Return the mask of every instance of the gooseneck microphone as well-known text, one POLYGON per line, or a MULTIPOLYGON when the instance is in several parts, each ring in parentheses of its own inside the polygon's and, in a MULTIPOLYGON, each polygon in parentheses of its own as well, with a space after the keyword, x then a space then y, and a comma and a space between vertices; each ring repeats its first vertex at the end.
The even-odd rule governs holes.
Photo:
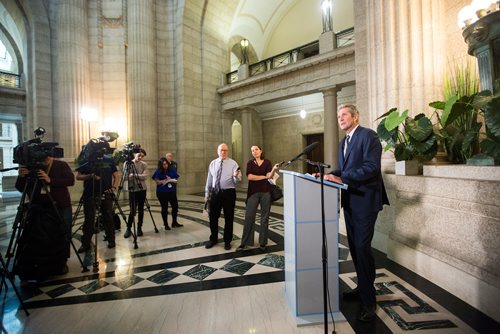
POLYGON ((286 166, 292 163, 300 158, 301 156, 309 154, 312 151, 318 146, 319 146, 319 142, 314 142, 306 147, 302 152, 287 162, 285 162, 284 166, 286 166))

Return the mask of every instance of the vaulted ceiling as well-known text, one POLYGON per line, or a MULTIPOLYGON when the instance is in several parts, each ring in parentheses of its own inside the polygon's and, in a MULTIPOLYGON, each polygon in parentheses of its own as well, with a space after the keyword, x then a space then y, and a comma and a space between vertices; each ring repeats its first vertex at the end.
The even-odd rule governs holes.
MULTIPOLYGON (((233 18, 231 29, 229 36, 231 41, 249 40, 254 59, 250 58, 250 63, 255 62, 308 43, 318 39, 322 31, 321 0, 240 0, 233 18)), ((288 116, 292 114, 298 114, 302 108, 309 112, 323 111, 323 101, 321 93, 313 95, 280 101, 254 107, 263 119, 288 116)), ((338 31, 353 27, 354 23, 353 10, 353 0, 332 0, 332 16, 333 30, 338 31)), ((238 66, 239 61, 235 55, 233 59, 233 70, 238 66)))

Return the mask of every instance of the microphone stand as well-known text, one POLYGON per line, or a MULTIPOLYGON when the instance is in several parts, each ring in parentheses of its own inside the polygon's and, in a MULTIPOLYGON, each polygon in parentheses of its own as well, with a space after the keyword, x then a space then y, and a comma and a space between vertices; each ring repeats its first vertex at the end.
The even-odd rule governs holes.
POLYGON ((321 202, 321 214, 322 236, 322 261, 323 295, 324 321, 324 333, 327 334, 328 332, 328 321, 327 312, 328 308, 327 283, 327 269, 328 259, 327 248, 326 227, 325 220, 324 197, 324 168, 330 168, 330 165, 325 164, 320 162, 315 162, 305 159, 306 163, 317 167, 320 173, 320 180, 321 202))

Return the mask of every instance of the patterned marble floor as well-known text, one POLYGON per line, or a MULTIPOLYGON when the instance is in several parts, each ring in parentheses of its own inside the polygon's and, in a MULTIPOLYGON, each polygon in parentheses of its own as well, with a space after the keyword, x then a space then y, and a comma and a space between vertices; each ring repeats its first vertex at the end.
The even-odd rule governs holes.
MULTIPOLYGON (((120 230, 116 234, 117 248, 108 250, 100 232, 97 241, 97 256, 91 251, 81 257, 89 271, 85 273, 73 252, 69 262, 69 272, 65 275, 53 277, 43 282, 17 283, 23 299, 31 314, 28 318, 18 309, 19 304, 12 288, 2 289, 2 331, 9 333, 26 332, 49 333, 144 332, 175 333, 323 333, 322 325, 297 328, 288 310, 283 291, 284 267, 282 206, 273 206, 269 228, 269 243, 265 252, 256 247, 236 253, 241 235, 244 212, 244 195, 239 193, 236 211, 233 246, 229 252, 223 249, 223 242, 208 250, 203 247, 209 233, 207 219, 202 212, 202 196, 180 196, 179 220, 185 227, 165 231, 162 227, 159 204, 156 200, 150 199, 152 217, 159 231, 155 233, 153 222, 147 211, 145 217, 144 236, 138 239, 138 248, 134 250, 132 238, 124 239, 120 230), (185 308, 185 312, 177 313, 179 307, 185 308)), ((375 251, 377 267, 377 320, 371 324, 363 324, 356 321, 359 305, 355 302, 340 302, 340 309, 348 321, 337 325, 337 333, 404 333, 416 330, 432 333, 475 333, 500 332, 499 324, 431 283, 387 259, 382 253, 375 251)), ((4 255, 9 242, 19 197, 1 197, 0 248, 4 255)), ((345 236, 339 234, 340 292, 344 291, 356 284, 345 236)), ((83 217, 76 220, 74 244, 79 248, 81 233, 77 229, 83 217)), ((122 211, 128 212, 127 203, 121 202, 122 211)))

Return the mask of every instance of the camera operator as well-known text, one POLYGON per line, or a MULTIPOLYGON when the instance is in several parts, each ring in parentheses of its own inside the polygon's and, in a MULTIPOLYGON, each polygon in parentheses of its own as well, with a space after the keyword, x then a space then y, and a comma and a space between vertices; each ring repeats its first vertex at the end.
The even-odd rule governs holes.
POLYGON ((129 238, 131 234, 131 228, 135 213, 136 212, 138 212, 138 221, 137 236, 143 236, 142 228, 144 215, 144 206, 146 198, 147 189, 146 188, 146 179, 148 175, 147 168, 148 164, 141 160, 146 156, 146 151, 141 148, 136 148, 133 153, 134 157, 132 161, 135 167, 136 174, 131 170, 127 168, 127 165, 124 165, 124 173, 128 171, 128 188, 131 202, 131 210, 128 218, 126 231, 123 238, 129 238), (136 207, 134 212, 132 205, 136 207))
MULTIPOLYGON (((67 163, 59 160, 55 160, 53 156, 49 155, 44 160, 42 169, 29 169, 24 166, 19 167, 19 174, 15 185, 16 189, 22 192, 26 189, 28 194, 31 194, 30 203, 35 204, 39 204, 46 208, 52 207, 51 201, 47 193, 49 192, 64 223, 64 232, 67 242, 65 249, 67 259, 70 254, 71 229, 72 221, 72 211, 70 194, 68 188, 74 185, 75 179, 73 172, 67 163), (42 182, 46 185, 47 192, 41 183, 42 182), (33 175, 34 181, 29 180, 33 175), (36 178, 41 182, 37 182, 36 178)), ((65 264, 61 270, 61 274, 66 273, 68 269, 65 264)))
POLYGON ((84 181, 84 190, 82 195, 84 211, 84 219, 82 245, 78 250, 79 254, 90 250, 90 243, 94 230, 94 226, 96 209, 100 209, 102 216, 102 222, 104 226, 108 243, 108 248, 115 248, 115 240, 113 214, 113 197, 120 180, 120 174, 114 161, 111 157, 104 155, 95 165, 93 169, 90 164, 79 170, 75 179, 84 181), (95 207, 100 202, 100 208, 95 207))

